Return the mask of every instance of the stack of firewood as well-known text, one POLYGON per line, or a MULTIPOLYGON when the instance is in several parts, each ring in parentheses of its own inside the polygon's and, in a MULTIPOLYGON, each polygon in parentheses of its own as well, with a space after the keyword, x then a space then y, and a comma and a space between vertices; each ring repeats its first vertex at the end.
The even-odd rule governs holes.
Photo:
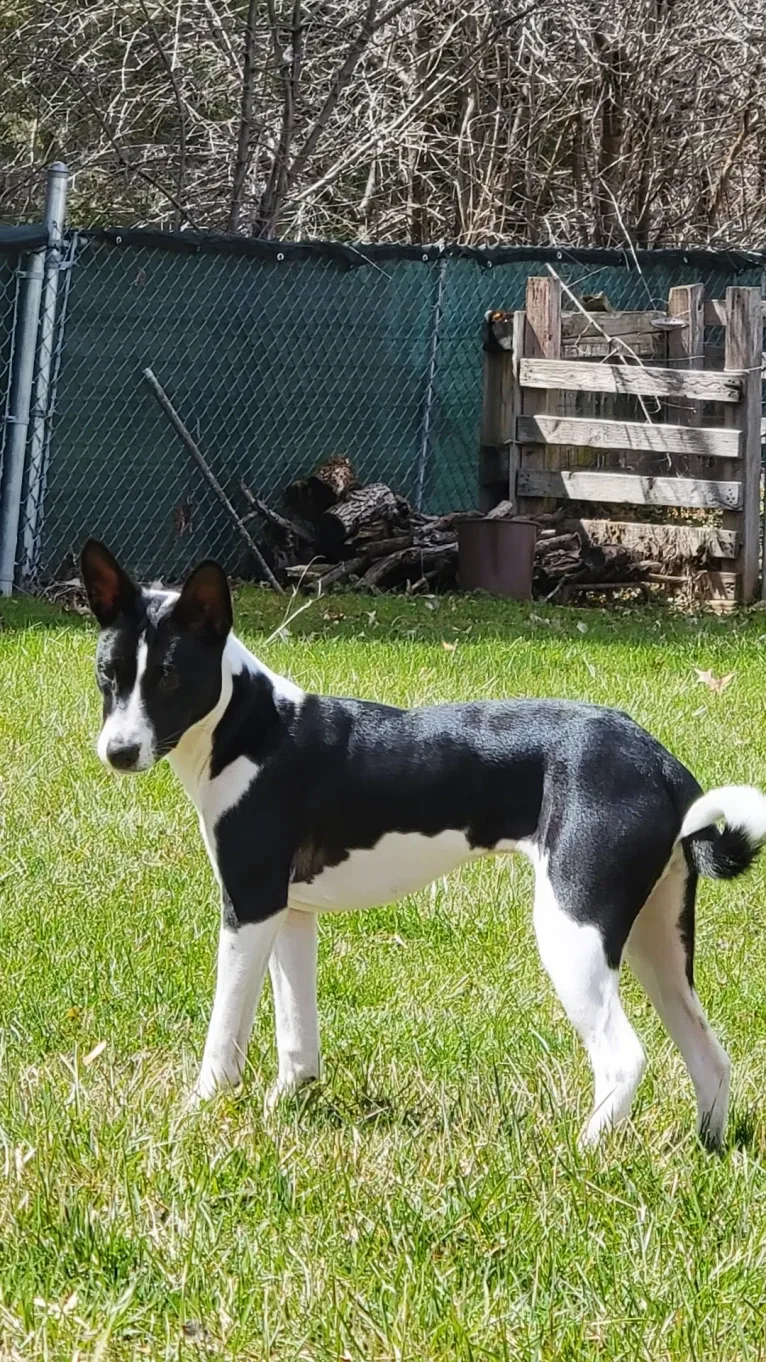
MULTIPOLYGON (((348 459, 339 454, 285 489, 286 515, 269 506, 242 481, 240 489, 248 510, 243 520, 259 520, 265 529, 259 544, 280 581, 330 587, 353 584, 363 590, 442 590, 456 588, 458 559, 457 522, 476 513, 457 513, 438 516, 426 515, 414 510, 407 500, 380 481, 361 486, 348 459)), ((538 528, 534 581, 535 595, 550 596, 591 584, 631 584, 643 575, 624 548, 591 546, 579 532, 561 526, 563 513, 537 516, 538 528)), ((512 514, 510 503, 502 503, 489 514, 493 517, 512 514)))
POLYGON ((321 582, 322 590, 342 584, 357 583, 361 589, 385 590, 419 584, 434 590, 456 585, 457 551, 456 525, 460 515, 430 516, 416 512, 406 500, 381 481, 361 486, 347 457, 337 455, 285 489, 284 497, 288 515, 276 512, 242 483, 241 491, 250 509, 249 517, 259 518, 269 527, 268 540, 263 546, 278 576, 289 581, 321 582))

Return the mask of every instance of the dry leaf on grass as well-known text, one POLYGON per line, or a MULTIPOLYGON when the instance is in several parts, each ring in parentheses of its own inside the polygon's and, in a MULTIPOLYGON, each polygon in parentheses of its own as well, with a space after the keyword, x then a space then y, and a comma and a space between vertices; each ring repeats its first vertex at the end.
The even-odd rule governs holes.
POLYGON ((445 651, 450 652, 454 652, 457 647, 457 642, 449 642, 443 639, 442 643, 442 647, 445 651))
POLYGON ((705 670, 695 667, 694 668, 698 682, 706 686, 715 693, 720 693, 726 689, 737 675, 733 672, 721 677, 716 678, 711 670, 705 670))
POLYGON ((205 1336, 205 1331, 203 1326, 198 1320, 188 1320, 183 1322, 181 1327, 183 1335, 187 1338, 195 1340, 203 1339, 205 1336))
POLYGON ((107 1047, 107 1040, 100 1040, 88 1054, 83 1057, 82 1062, 85 1067, 89 1066, 97 1060, 107 1047))

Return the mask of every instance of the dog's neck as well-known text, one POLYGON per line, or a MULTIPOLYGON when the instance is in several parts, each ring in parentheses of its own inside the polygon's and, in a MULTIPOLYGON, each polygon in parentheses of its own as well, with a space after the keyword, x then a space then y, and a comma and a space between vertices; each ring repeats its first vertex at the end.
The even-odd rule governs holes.
POLYGON ((220 697, 216 705, 204 718, 187 730, 167 759, 189 796, 199 809, 203 801, 205 790, 210 781, 210 764, 215 731, 232 700, 234 677, 245 671, 266 677, 277 693, 296 701, 303 698, 303 692, 290 681, 274 673, 253 655, 235 635, 229 634, 222 656, 222 672, 220 697))

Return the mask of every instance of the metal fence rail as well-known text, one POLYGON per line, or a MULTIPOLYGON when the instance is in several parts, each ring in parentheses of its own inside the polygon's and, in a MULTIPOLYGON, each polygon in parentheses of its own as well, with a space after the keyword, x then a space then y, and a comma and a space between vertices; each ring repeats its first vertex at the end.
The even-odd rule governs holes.
POLYGON ((231 519, 187 452, 141 376, 152 368, 235 509, 245 511, 239 480, 278 506, 285 485, 333 453, 348 454, 362 479, 382 480, 429 512, 476 506, 482 363, 481 324, 487 309, 521 307, 528 276, 553 268, 579 295, 605 293, 614 309, 664 307, 671 285, 702 282, 710 296, 722 296, 728 284, 761 284, 763 257, 741 253, 644 253, 638 258, 620 252, 345 246, 329 243, 283 244, 117 229, 60 235, 51 205, 35 336, 32 387, 17 276, 0 253, 0 398, 3 394, 3 363, 17 385, 20 338, 23 334, 30 417, 21 494, 3 477, 4 548, 18 586, 72 574, 80 543, 91 532, 105 538, 145 578, 176 580, 199 556, 215 555, 234 573, 251 574, 253 563, 231 519), (11 494, 17 497, 17 534, 13 535, 11 494))

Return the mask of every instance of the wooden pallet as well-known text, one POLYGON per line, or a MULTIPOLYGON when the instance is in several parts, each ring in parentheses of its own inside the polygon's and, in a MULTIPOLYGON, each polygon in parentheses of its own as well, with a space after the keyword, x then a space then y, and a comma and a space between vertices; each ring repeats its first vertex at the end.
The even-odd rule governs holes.
POLYGON ((717 523, 700 525, 579 520, 603 527, 614 522, 614 543, 629 543, 631 524, 637 546, 651 527, 679 556, 704 557, 724 600, 753 601, 760 580, 761 364, 764 305, 758 288, 728 288, 725 300, 706 300, 701 284, 671 289, 667 311, 612 313, 562 312, 560 280, 554 277, 528 279, 525 311, 489 313, 485 325, 484 397, 480 465, 481 504, 484 511, 508 498, 521 514, 553 509, 561 501, 715 512, 717 523), (705 327, 726 327, 722 369, 712 371, 705 327))

